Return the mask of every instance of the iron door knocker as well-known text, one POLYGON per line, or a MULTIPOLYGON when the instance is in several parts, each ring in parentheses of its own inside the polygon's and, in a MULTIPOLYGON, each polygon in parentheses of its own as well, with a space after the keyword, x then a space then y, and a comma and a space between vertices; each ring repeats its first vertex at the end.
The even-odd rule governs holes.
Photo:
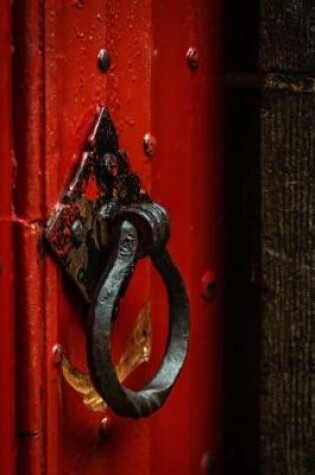
POLYGON ((186 357, 189 337, 189 301, 182 278, 165 247, 170 235, 169 219, 165 210, 151 199, 142 188, 139 177, 131 170, 126 154, 119 149, 116 131, 108 111, 103 107, 99 112, 94 128, 87 140, 80 165, 70 185, 53 211, 46 228, 45 237, 58 262, 73 279, 89 306, 87 325, 87 353, 91 381, 100 397, 119 415, 136 418, 148 416, 162 406, 180 373, 186 357), (123 386, 112 361, 111 352, 111 329, 119 307, 119 301, 125 292, 138 260, 146 256, 150 257, 166 287, 168 297, 170 322, 167 347, 160 367, 150 383, 138 392, 123 386), (89 198, 86 192, 91 177, 95 180, 98 192, 95 199, 89 198))

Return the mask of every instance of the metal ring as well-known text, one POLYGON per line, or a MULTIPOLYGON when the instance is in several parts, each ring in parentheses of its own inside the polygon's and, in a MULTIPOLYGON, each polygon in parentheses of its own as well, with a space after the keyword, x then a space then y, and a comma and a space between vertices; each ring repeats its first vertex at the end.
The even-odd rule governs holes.
POLYGON ((136 227, 130 221, 124 220, 121 224, 119 241, 112 253, 110 260, 90 308, 88 323, 87 342, 87 349, 89 366, 93 383, 96 389, 112 410, 119 415, 135 418, 139 418, 149 416, 163 405, 181 371, 187 354, 189 334, 189 302, 182 277, 165 249, 153 249, 150 255, 154 266, 159 273, 167 289, 170 322, 167 348, 161 365, 153 379, 141 390, 137 392, 125 387, 119 382, 111 356, 111 332, 116 306, 133 272, 137 257, 137 251, 138 235, 136 227))

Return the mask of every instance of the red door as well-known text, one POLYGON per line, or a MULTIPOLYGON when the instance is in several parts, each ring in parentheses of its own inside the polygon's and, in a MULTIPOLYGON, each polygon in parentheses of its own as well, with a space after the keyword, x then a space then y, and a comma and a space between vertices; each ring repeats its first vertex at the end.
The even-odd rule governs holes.
POLYGON ((14 473, 14 464, 16 444, 15 439, 14 398, 14 350, 13 331, 14 325, 13 302, 13 276, 12 241, 13 237, 12 220, 12 137, 11 90, 11 39, 9 2, 3 1, 0 8, 0 57, 1 69, 0 82, 0 123, 2 134, 0 142, 0 175, 1 179, 0 190, 0 282, 1 304, 0 333, 2 341, 0 347, 0 386, 1 390, 0 403, 0 473, 7 474, 14 473))
MULTIPOLYGON (((13 59, 13 124, 15 184, 11 194, 10 132, 6 130, 2 165, 10 193, 3 194, 1 225, 4 230, 1 252, 7 261, 7 273, 14 268, 16 364, 17 474, 106 474, 195 475, 209 472, 214 463, 220 466, 220 420, 221 322, 222 286, 220 229, 222 218, 220 195, 221 174, 219 73, 220 55, 220 2, 200 0, 149 1, 101 0, 34 1, 18 0, 14 2, 12 17, 13 59), (133 167, 153 199, 166 208, 171 220, 172 234, 168 247, 186 283, 191 305, 191 331, 188 357, 181 375, 165 405, 149 418, 134 420, 117 416, 110 411, 93 411, 82 401, 82 396, 67 383, 53 354, 54 345, 61 344, 72 363, 83 371, 87 370, 84 321, 86 310, 81 298, 43 244, 43 231, 51 211, 61 195, 78 160, 99 105, 106 105, 119 133, 120 146, 126 150, 133 167), (111 61, 108 71, 102 71, 97 60, 100 49, 109 50, 111 61), (147 133, 153 136, 153 153, 144 153, 144 138, 147 133), (105 420, 110 422, 110 433, 103 437, 101 428, 105 420), (16 222, 12 240, 6 222, 16 222)), ((140 263, 123 302, 114 328, 113 347, 118 359, 126 350, 130 336, 147 302, 151 301, 152 347, 150 360, 133 371, 129 384, 138 388, 152 375, 162 356, 167 334, 167 302, 163 286, 148 259, 140 263)), ((12 335, 12 295, 5 292, 6 335, 12 335)), ((10 451, 2 458, 3 474, 13 474, 14 452, 10 451)), ((2 79, 1 93, 7 102, 11 83, 2 79)), ((7 384, 11 387, 12 366, 7 363, 7 384)), ((13 418, 6 417, 5 424, 11 431, 13 418)), ((9 114, 0 118, 3 124, 11 123, 9 114)), ((4 354, 13 355, 8 339, 4 354)), ((0 7, 6 15, 8 8, 5 1, 0 7)), ((2 282, 8 288, 9 272, 2 282)), ((7 411, 11 413, 11 403, 6 399, 7 411)), ((2 22, 8 25, 8 18, 2 14, 2 22)))

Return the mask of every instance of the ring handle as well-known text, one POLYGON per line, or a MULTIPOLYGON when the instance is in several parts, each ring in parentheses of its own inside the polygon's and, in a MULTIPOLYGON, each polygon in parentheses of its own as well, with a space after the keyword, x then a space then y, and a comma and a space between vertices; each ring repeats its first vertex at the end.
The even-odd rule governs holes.
POLYGON ((64 189, 63 195, 52 211, 45 230, 45 240, 58 263, 72 279, 89 308, 87 327, 87 350, 90 375, 85 375, 85 379, 105 402, 118 414, 136 418, 150 415, 164 403, 178 376, 186 358, 189 334, 189 303, 182 277, 172 261, 165 247, 170 235, 170 223, 166 211, 152 200, 141 184, 140 178, 133 170, 125 152, 120 149, 115 127, 108 110, 102 106, 98 111, 94 124, 83 147, 81 159, 70 182, 64 189), (161 365, 151 382, 139 391, 133 391, 121 385, 116 374, 111 355, 111 329, 119 307, 119 301, 125 292, 138 260, 149 255, 167 289, 170 322, 167 345, 161 365))
POLYGON ((117 244, 114 246, 105 271, 90 306, 87 335, 87 348, 88 360, 91 377, 96 389, 112 410, 119 415, 134 418, 148 417, 164 404, 181 371, 187 354, 189 335, 189 301, 183 280, 164 246, 167 233, 161 231, 162 210, 166 214, 163 209, 154 203, 147 203, 123 210, 121 215, 130 217, 120 221, 117 244), (117 376, 111 354, 111 332, 119 300, 124 293, 135 267, 139 255, 143 256, 143 250, 139 249, 141 240, 141 233, 134 223, 139 223, 139 218, 146 228, 150 227, 151 231, 149 253, 153 264, 160 275, 166 287, 169 307, 169 317, 170 321, 167 346, 162 363, 153 379, 141 391, 134 391, 122 385, 117 376))

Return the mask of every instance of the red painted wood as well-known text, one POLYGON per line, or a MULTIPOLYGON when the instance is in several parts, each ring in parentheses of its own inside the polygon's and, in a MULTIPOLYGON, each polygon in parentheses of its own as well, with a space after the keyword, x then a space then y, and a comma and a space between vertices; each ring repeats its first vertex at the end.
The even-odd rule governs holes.
POLYGON ((12 38, 14 47, 13 64, 13 109, 15 172, 15 182, 14 199, 15 223, 14 243, 15 273, 16 355, 17 417, 18 444, 17 463, 17 473, 25 475, 38 475, 42 473, 42 457, 44 441, 44 404, 43 383, 44 365, 43 354, 44 342, 43 338, 45 321, 43 311, 44 266, 41 240, 44 215, 44 187, 43 174, 44 152, 43 131, 44 115, 43 117, 44 83, 42 29, 42 11, 39 2, 30 2, 19 0, 13 3, 13 19, 12 38))
MULTIPOLYGON (((15 196, 17 219, 16 243, 20 274, 16 279, 18 309, 21 313, 18 335, 18 384, 25 389, 18 406, 20 474, 73 474, 158 475, 167 474, 196 475, 203 473, 208 452, 220 459, 220 367, 222 287, 221 283, 220 132, 219 67, 220 47, 220 1, 186 0, 182 1, 148 0, 128 2, 123 0, 68 1, 46 0, 44 11, 36 1, 16 0, 15 15, 15 131, 18 187, 15 196), (108 105, 119 132, 121 146, 126 149, 133 165, 153 198, 169 210, 172 223, 171 251, 186 280, 192 305, 192 332, 188 363, 166 406, 150 419, 134 421, 113 416, 113 435, 104 441, 99 436, 100 421, 104 415, 88 411, 77 394, 63 382, 52 356, 52 348, 57 341, 62 344, 77 367, 86 368, 84 325, 84 311, 79 297, 51 259, 38 252, 42 220, 47 218, 80 154, 80 149, 99 103, 108 105), (217 275, 218 293, 213 302, 206 302, 201 298, 203 273, 210 269, 217 275), (100 48, 110 49, 113 64, 106 75, 97 69, 97 55, 100 48), (143 135, 151 131, 157 139, 157 154, 149 160, 143 153, 143 135), (185 56, 190 45, 200 50, 200 66, 195 72, 188 68, 185 56), (21 81, 19 72, 22 68, 26 79, 21 81)), ((149 367, 138 370, 132 383, 140 384, 154 371, 163 353, 167 327, 165 292, 148 262, 142 262, 125 300, 115 330, 116 353, 122 350, 139 310, 149 296, 153 301, 153 356, 149 367)))
POLYGON ((42 461, 42 449, 44 442, 43 422, 44 418, 43 403, 43 344, 44 319, 43 314, 43 287, 44 279, 40 240, 43 227, 43 201, 44 191, 42 170, 44 146, 42 138, 43 120, 43 51, 40 3, 17 0, 13 5, 12 21, 13 19, 12 38, 14 48, 13 63, 13 120, 15 168, 15 182, 14 199, 15 223, 14 243, 15 251, 15 277, 16 353, 17 421, 18 449, 17 472, 28 475, 41 473, 42 461))
MULTIPOLYGON (((154 449, 151 460, 152 474, 175 473, 190 475, 202 473, 201 462, 209 452, 219 463, 220 451, 220 395, 222 296, 222 274, 221 233, 222 213, 219 181, 221 153, 220 133, 221 127, 220 120, 221 110, 219 85, 220 31, 220 1, 175 0, 171 2, 165 1, 154 2, 154 49, 152 77, 152 103, 153 133, 158 139, 157 154, 153 161, 153 196, 167 208, 171 216, 172 232, 170 248, 184 275, 189 291, 191 306, 191 338, 189 355, 183 375, 164 410, 153 419, 152 445, 154 449), (213 303, 205 302, 202 298, 202 275, 210 268, 216 273, 218 293, 213 303), (187 67, 185 56, 189 47, 197 48, 200 57, 198 70, 193 71, 187 67)), ((158 291, 155 293, 156 314, 166 313, 166 309, 158 291)))
POLYGON ((15 397, 14 386, 14 352, 13 329, 14 325, 13 302, 13 290, 12 225, 12 134, 11 125, 12 119, 11 96, 11 31, 10 2, 5 0, 0 5, 0 63, 1 67, 0 84, 0 125, 1 129, 0 152, 0 175, 1 179, 0 184, 0 284, 1 306, 0 331, 1 338, 0 353, 0 464, 0 474, 13 474, 15 470, 15 454, 16 450, 14 404, 15 397))
MULTIPOLYGON (((98 104, 105 103, 109 106, 121 136, 121 145, 127 149, 135 168, 146 177, 146 165, 143 158, 141 141, 150 113, 150 99, 148 85, 141 79, 148 76, 150 65, 150 5, 148 1, 131 7, 125 2, 110 2, 96 1, 81 8, 79 3, 67 4, 50 1, 46 27, 46 74, 46 164, 48 209, 55 203, 70 171, 74 155, 79 153, 81 142, 86 138, 86 128, 91 124, 98 104), (112 51, 113 66, 107 76, 97 69, 97 54, 101 47, 106 47, 112 51), (127 23, 129 28, 123 29, 122 25, 127 23), (140 115, 136 114, 138 107, 140 115)), ((56 390, 58 382, 56 369, 52 363, 49 367, 47 391, 49 396, 48 433, 53 435, 48 437, 47 466, 48 473, 99 474, 100 470, 122 474, 137 474, 145 471, 149 461, 149 450, 148 421, 137 422, 121 419, 114 420, 114 436, 109 443, 101 443, 99 435, 100 422, 103 415, 93 414, 84 407, 79 397, 62 383, 62 399, 56 390), (56 427, 58 416, 61 422, 56 427)), ((56 280, 56 268, 48 261, 47 274, 47 356, 51 361, 50 351, 56 340, 62 343, 76 365, 86 367, 84 332, 81 318, 81 302, 71 298, 60 279, 56 280), (53 281, 56 288, 51 287, 53 281)), ((142 283, 124 305, 128 312, 126 326, 118 325, 117 332, 123 339, 148 295, 148 285, 142 283)))

